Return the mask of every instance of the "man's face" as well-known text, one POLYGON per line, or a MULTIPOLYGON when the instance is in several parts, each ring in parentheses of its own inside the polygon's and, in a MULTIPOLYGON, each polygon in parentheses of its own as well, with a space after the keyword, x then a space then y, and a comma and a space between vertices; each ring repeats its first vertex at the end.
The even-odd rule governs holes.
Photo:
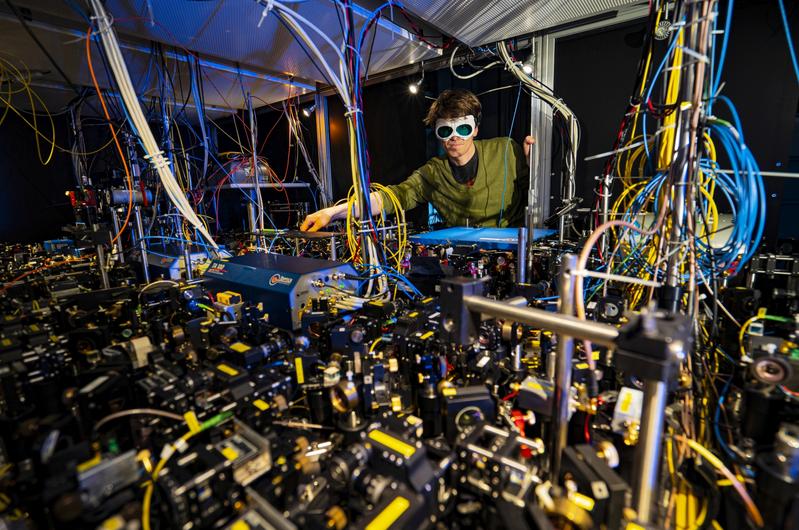
POLYGON ((443 146, 447 154, 451 158, 459 158, 469 153, 473 148, 474 137, 477 133, 476 119, 470 115, 461 117, 449 119, 439 119, 436 123, 436 134, 443 146))
POLYGON ((462 157, 471 151, 474 141, 474 137, 477 133, 477 129, 475 129, 473 135, 467 139, 463 139, 457 136, 453 136, 448 140, 442 142, 447 155, 452 158, 462 157))

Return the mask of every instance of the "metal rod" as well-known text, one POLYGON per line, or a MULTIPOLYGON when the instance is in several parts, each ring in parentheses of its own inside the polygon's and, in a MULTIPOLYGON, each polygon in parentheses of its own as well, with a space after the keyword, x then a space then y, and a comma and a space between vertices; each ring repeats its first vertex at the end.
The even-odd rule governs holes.
MULTIPOLYGON (((96 256, 102 284, 103 289, 110 289, 110 284, 109 279, 105 263, 106 259, 105 255, 105 251, 102 244, 98 244, 96 247, 96 256)), ((93 224, 93 229, 96 233, 98 230, 98 226, 93 224)))
POLYGON ((321 186, 321 192, 324 199, 323 202, 327 206, 332 200, 332 191, 331 152, 329 130, 329 119, 327 99, 317 91, 314 97, 316 130, 316 139, 318 163, 318 173, 321 186))
POLYGON ((336 246, 337 242, 336 240, 336 236, 331 236, 330 249, 330 258, 333 262, 337 260, 337 251, 336 246))
POLYGON ((266 245, 263 233, 265 227, 264 222, 264 212, 263 199, 258 185, 260 181, 259 176, 257 133, 257 124, 252 99, 252 95, 248 93, 247 99, 249 123, 252 148, 252 161, 254 190, 256 197, 258 209, 257 218, 257 227, 251 224, 251 231, 256 234, 253 240, 258 247, 264 248, 266 245))
MULTIPOLYGON (((565 186, 562 186, 563 197, 561 203, 566 206, 570 205, 574 199, 575 191, 575 173, 576 169, 572 164, 569 168, 568 175, 566 175, 566 181, 565 186)), ((559 220, 559 242, 564 242, 566 234, 566 229, 571 226, 571 216, 570 210, 566 210, 561 216, 559 220)), ((570 129, 575 127, 575 118, 571 116, 569 123, 570 129)))
POLYGON ((186 278, 189 281, 193 279, 192 263, 191 256, 191 249, 189 243, 183 243, 183 256, 186 278))
MULTIPOLYGON (((610 187, 612 179, 609 171, 604 179, 602 188, 603 192, 601 197, 602 199, 602 224, 607 223, 609 219, 610 203, 610 187)), ((600 242, 601 254, 607 260, 609 247, 609 235, 607 231, 602 234, 600 242)), ((607 283, 606 281, 603 287, 603 295, 606 295, 607 283)), ((613 269, 609 264, 608 269, 613 269)))
POLYGON ((527 227, 520 227, 518 230, 517 263, 517 284, 527 284, 527 279, 527 227))
MULTIPOLYGON (((122 244, 121 238, 118 238, 115 244, 116 252, 119 262, 124 264, 125 260, 124 251, 122 244)), ((116 208, 111 208, 111 214, 114 230, 117 235, 120 230, 120 225, 118 216, 116 208)))
POLYGON ((644 382, 644 388, 642 420, 636 455, 634 489, 634 504, 637 514, 639 523, 650 523, 653 515, 653 505, 657 490, 658 473, 661 465, 660 461, 663 429, 663 418, 666 405, 667 391, 666 382, 650 380, 644 382))
MULTIPOLYGON (((567 443, 569 415, 572 363, 574 349, 573 336, 559 332, 557 344, 557 363, 555 369, 552 424, 550 428, 550 475, 552 482, 558 484, 562 455, 567 443)), ((562 258, 559 282, 559 316, 571 316, 574 309, 574 299, 573 279, 570 272, 576 268, 577 258, 574 254, 565 254, 562 258)))
POLYGON ((588 340, 599 345, 611 348, 615 347, 615 342, 618 337, 619 333, 615 327, 597 322, 580 320, 576 317, 529 307, 518 307, 480 296, 466 295, 463 302, 470 311, 537 327, 559 333, 563 333, 576 338, 588 340))
POLYGON ((523 344, 520 343, 515 345, 513 349, 512 366, 513 371, 519 373, 522 369, 522 365, 521 361, 523 354, 523 344))
POLYGON ((134 216, 141 258, 144 282, 148 284, 150 283, 149 265, 148 259, 147 244, 145 239, 140 206, 136 205, 134 208, 134 216))
POLYGON ((255 194, 259 191, 253 188, 254 191, 250 191, 250 200, 247 201, 246 207, 247 211, 248 227, 254 242, 256 237, 257 231, 257 222, 255 202, 256 200, 255 194))

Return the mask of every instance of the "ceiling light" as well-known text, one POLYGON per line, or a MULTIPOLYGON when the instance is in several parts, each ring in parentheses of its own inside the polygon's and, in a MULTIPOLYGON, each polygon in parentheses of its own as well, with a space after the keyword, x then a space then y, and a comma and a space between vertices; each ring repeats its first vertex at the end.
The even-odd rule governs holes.
POLYGON ((315 110, 316 105, 312 103, 312 105, 305 107, 301 111, 304 117, 308 118, 312 115, 315 110))

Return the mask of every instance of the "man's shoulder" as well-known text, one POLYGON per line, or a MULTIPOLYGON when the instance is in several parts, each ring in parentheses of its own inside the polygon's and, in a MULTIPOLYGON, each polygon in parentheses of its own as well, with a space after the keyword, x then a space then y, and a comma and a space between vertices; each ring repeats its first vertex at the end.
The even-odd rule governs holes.
POLYGON ((437 155, 431 158, 421 167, 417 171, 423 174, 423 176, 432 176, 430 175, 426 175, 425 172, 432 173, 438 173, 445 170, 448 163, 447 161, 447 157, 444 153, 440 155, 437 155))
POLYGON ((505 151, 507 148, 510 155, 516 144, 516 143, 512 138, 506 137, 495 137, 495 138, 475 140, 475 143, 481 151, 481 154, 489 155, 489 156, 497 154, 504 156, 505 151))

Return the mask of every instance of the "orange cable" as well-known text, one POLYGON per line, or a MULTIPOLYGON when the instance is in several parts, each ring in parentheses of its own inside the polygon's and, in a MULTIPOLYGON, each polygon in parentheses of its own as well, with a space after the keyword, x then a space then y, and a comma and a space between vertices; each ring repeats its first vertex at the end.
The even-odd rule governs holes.
POLYGON ((128 225, 133 207, 133 184, 131 174, 115 130, 103 96, 95 75, 91 55, 91 40, 92 28, 89 27, 86 37, 86 51, 89 70, 94 87, 96 91, 115 143, 123 167, 125 171, 128 193, 128 205, 126 217, 121 227, 110 243, 112 247, 120 237, 128 225))

